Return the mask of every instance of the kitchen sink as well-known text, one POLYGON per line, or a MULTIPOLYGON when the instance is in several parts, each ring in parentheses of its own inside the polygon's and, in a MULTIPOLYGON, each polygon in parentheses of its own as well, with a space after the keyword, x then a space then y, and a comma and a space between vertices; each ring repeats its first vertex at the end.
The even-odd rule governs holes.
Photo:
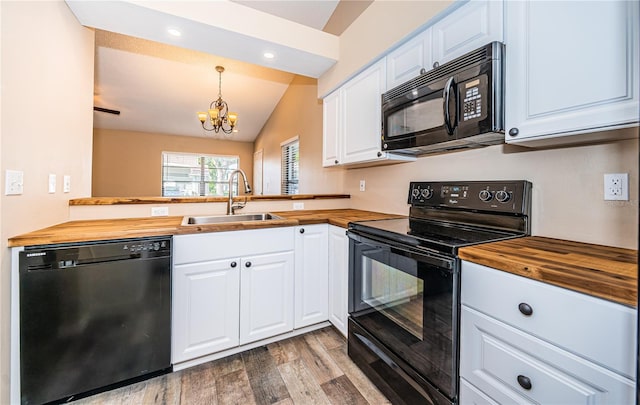
POLYGON ((215 224, 238 222, 257 221, 282 220, 281 217, 268 213, 256 213, 254 214, 224 215, 225 216, 186 216, 183 218, 182 225, 192 225, 215 224))

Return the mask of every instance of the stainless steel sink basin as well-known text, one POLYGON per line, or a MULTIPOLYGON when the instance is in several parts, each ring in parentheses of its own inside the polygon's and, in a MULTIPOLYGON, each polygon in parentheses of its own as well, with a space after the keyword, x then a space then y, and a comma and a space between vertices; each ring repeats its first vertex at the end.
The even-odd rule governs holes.
POLYGON ((253 214, 226 215, 222 216, 186 216, 183 218, 182 225, 198 225, 209 224, 230 223, 235 222, 258 221, 280 220, 282 218, 270 213, 257 213, 253 214))

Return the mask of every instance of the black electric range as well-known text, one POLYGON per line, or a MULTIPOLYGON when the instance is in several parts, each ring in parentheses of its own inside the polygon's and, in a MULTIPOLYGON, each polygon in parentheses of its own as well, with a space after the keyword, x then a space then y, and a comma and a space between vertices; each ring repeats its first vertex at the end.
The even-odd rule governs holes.
POLYGON ((410 182, 408 202, 411 206, 408 218, 356 222, 349 224, 349 320, 348 353, 354 361, 394 404, 458 404, 459 352, 460 262, 457 249, 467 246, 530 235, 531 183, 524 181, 454 181, 450 182, 410 182))

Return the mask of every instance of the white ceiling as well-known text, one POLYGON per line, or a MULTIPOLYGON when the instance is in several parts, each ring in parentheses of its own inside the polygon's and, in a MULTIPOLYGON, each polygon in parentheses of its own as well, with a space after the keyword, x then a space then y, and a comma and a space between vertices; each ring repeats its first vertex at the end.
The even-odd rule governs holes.
MULTIPOLYGON (((103 19, 125 5, 138 7, 138 2, 67 2, 83 25, 96 27, 95 91, 94 106, 122 111, 120 116, 94 111, 94 127, 191 136, 215 137, 240 141, 253 141, 275 108, 295 74, 300 74, 298 67, 288 68, 287 64, 297 63, 301 54, 288 54, 289 61, 261 62, 262 66, 201 51, 196 47, 180 47, 143 35, 137 37, 123 28, 120 34, 108 31, 116 29, 89 21, 97 14, 103 19), (227 69, 222 75, 222 97, 228 103, 230 110, 238 113, 238 132, 230 135, 217 134, 203 130, 196 116, 196 111, 205 111, 218 94, 218 74, 213 67, 219 64, 227 69), (112 10, 97 9, 86 11, 86 3, 114 3, 117 7, 112 10)), ((321 35, 330 35, 320 32, 338 5, 338 0, 307 1, 303 0, 277 1, 233 0, 243 10, 255 10, 272 15, 318 30, 321 35)), ((332 61, 322 67, 320 63, 311 63, 314 69, 326 70, 331 66, 332 61)), ((316 78, 320 70, 307 75, 316 78)), ((275 59, 287 55, 286 50, 275 59)), ((146 6, 154 2, 139 3, 146 6)), ((160 2, 165 6, 172 2, 160 2)))

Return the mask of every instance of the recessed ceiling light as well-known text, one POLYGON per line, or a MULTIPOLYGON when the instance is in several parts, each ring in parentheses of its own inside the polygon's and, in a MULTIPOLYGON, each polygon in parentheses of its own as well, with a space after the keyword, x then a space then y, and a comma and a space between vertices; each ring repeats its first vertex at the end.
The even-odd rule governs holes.
POLYGON ((178 30, 174 28, 169 28, 167 31, 170 35, 178 37, 181 36, 181 32, 178 30))
POLYGON ((264 57, 268 59, 272 59, 275 58, 275 54, 271 52, 265 52, 263 55, 264 57))

